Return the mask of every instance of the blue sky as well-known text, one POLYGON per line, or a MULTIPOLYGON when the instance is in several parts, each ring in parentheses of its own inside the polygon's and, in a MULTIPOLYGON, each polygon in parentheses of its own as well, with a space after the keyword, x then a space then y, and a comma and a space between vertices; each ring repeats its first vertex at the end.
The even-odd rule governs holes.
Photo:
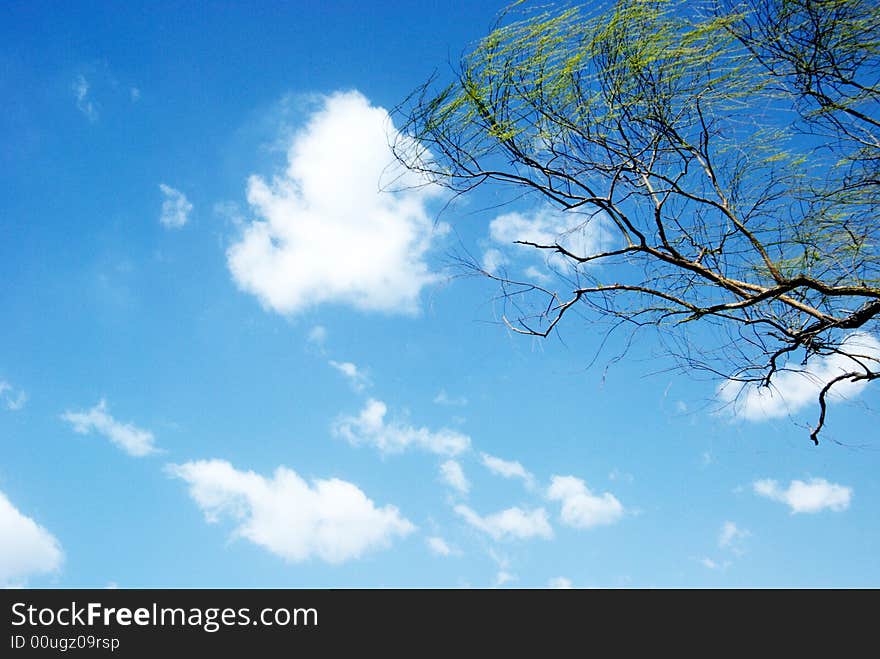
MULTIPOLYGON (((715 586, 855 586, 880 584, 880 542, 876 386, 832 406, 827 442, 814 448, 803 429, 815 416, 802 381, 778 382, 787 402, 749 400, 733 414, 717 391, 719 382, 669 371, 660 346, 647 334, 606 371, 616 339, 590 367, 604 330, 570 318, 559 334, 542 341, 512 334, 502 325, 496 285, 451 267, 451 254, 463 251, 544 277, 544 262, 509 245, 521 232, 556 232, 561 218, 532 200, 497 208, 503 193, 489 188, 440 212, 448 199, 438 189, 397 185, 387 149, 390 110, 435 70, 446 76, 449 62, 490 27, 499 5, 492 3, 262 3, 259 10, 237 3, 68 4, 13 1, 0 9, 2 185, 0 219, 0 584, 38 586, 520 587, 715 586)), ((834 364, 811 366, 821 376, 834 364)))

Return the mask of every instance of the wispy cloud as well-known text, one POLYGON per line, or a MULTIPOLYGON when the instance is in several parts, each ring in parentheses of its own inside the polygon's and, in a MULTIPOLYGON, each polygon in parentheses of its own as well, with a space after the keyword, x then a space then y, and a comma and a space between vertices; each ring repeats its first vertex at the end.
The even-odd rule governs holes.
POLYGON ((454 460, 447 460, 440 465, 440 470, 441 480, 460 494, 465 495, 470 491, 470 484, 464 473, 460 463, 454 460))
POLYGON ((189 215, 193 208, 193 206, 182 192, 161 182, 159 188, 164 198, 162 204, 159 221, 164 227, 172 229, 177 229, 181 228, 187 224, 189 219, 189 215))
POLYGON ((22 409, 28 400, 27 394, 22 390, 14 387, 6 381, 0 380, 0 402, 8 411, 18 411, 22 409))
POLYGON ((140 457, 148 455, 157 451, 154 445, 154 436, 152 432, 137 427, 129 423, 122 423, 113 418, 109 413, 106 401, 102 399, 96 406, 87 411, 75 412, 69 411, 64 413, 61 418, 71 424, 75 432, 83 435, 94 433, 102 435, 130 455, 140 457))
POLYGON ((384 402, 370 398, 358 416, 346 416, 339 419, 333 426, 333 433, 354 445, 364 444, 373 446, 383 453, 400 453, 411 448, 418 448, 436 454, 454 456, 467 450, 470 446, 470 438, 456 431, 444 428, 435 431, 394 421, 386 421, 387 407, 384 402))
POLYGON ((722 525, 718 540, 718 546, 722 549, 727 549, 736 554, 743 554, 743 549, 742 544, 751 534, 748 530, 740 528, 737 524, 731 521, 725 521, 722 525))
POLYGON ((240 471, 228 462, 216 459, 166 466, 168 473, 187 482, 191 496, 204 513, 209 524, 230 518, 236 525, 233 537, 241 537, 291 562, 300 562, 315 557, 330 563, 340 563, 357 558, 369 551, 387 548, 395 538, 405 537, 415 529, 414 525, 402 516, 396 507, 389 505, 378 507, 354 484, 338 479, 318 479, 309 484, 291 469, 280 465, 271 477, 264 477, 252 471, 240 471))
POLYGON ((571 580, 565 577, 559 577, 551 578, 548 582, 548 587, 554 589, 572 589, 573 585, 571 580))
POLYGON ((345 376, 353 390, 360 392, 364 390, 369 384, 369 378, 358 366, 351 362, 341 362, 330 360, 328 364, 340 373, 345 376))
POLYGON ((458 504, 454 509, 469 525, 487 534, 495 540, 542 538, 547 539, 552 538, 553 532, 547 517, 546 511, 542 508, 527 510, 517 507, 513 507, 483 517, 467 506, 458 504))
POLYGON ((447 406, 455 406, 457 407, 466 406, 468 402, 467 398, 462 396, 452 397, 448 395, 445 389, 441 389, 432 401, 436 404, 447 406))
POLYGON ((442 538, 438 536, 431 536, 426 539, 426 543, 431 552, 436 555, 445 557, 459 555, 459 551, 451 546, 442 538))
POLYGON ((485 453, 481 453, 480 458, 483 465, 493 474, 509 479, 521 479, 527 487, 531 489, 535 486, 535 480, 532 474, 518 461, 508 461, 485 453))
POLYGON ((90 84, 83 74, 79 74, 74 80, 72 87, 73 92, 76 99, 76 108, 91 122, 96 122, 99 117, 99 113, 97 105, 90 97, 90 84))

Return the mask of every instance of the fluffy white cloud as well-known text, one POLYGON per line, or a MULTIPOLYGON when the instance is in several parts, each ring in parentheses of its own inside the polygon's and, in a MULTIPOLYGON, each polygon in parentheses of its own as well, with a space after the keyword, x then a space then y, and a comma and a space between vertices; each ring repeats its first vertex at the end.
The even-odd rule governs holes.
POLYGON ((114 419, 108 412, 106 401, 102 399, 97 405, 88 411, 78 412, 65 412, 61 418, 71 424, 75 432, 82 434, 89 434, 94 432, 104 436, 130 455, 140 457, 148 455, 157 451, 154 445, 154 436, 152 432, 141 429, 129 423, 122 423, 114 419))
POLYGON ((425 202, 439 190, 396 164, 388 144, 400 139, 385 108, 371 106, 366 98, 355 91, 330 95, 293 140, 288 151, 288 166, 283 175, 269 182, 258 176, 250 177, 246 196, 258 218, 246 226, 239 241, 228 248, 228 266, 239 288, 257 296, 265 307, 287 315, 328 302, 346 303, 362 310, 415 313, 422 288, 438 279, 424 260, 434 237, 448 229, 446 225, 433 226, 425 202))
POLYGON ((7 382, 0 380, 0 400, 5 408, 11 411, 17 411, 23 408, 28 398, 25 392, 17 389, 7 382))
POLYGON ((383 401, 369 399, 358 416, 347 416, 337 420, 333 427, 333 433, 354 445, 366 444, 374 446, 384 453, 400 453, 410 448, 419 448, 437 454, 453 456, 461 453, 470 447, 470 438, 453 430, 443 428, 435 432, 423 427, 418 428, 402 423, 386 421, 387 407, 383 401))
POLYGON ((427 537, 426 543, 433 554, 446 557, 458 553, 442 538, 437 536, 427 537))
MULTIPOLYGON (((718 393, 721 400, 729 405, 734 415, 752 421, 783 417, 797 412, 806 406, 816 404, 821 389, 835 377, 847 372, 863 372, 865 368, 853 359, 840 354, 833 354, 812 359, 804 366, 790 366, 774 375, 769 386, 749 385, 744 388, 738 383, 728 380, 719 386, 718 393)), ((860 355, 860 361, 875 370, 880 366, 880 341, 866 333, 851 333, 842 343, 842 349, 860 355)), ((854 382, 840 382, 829 391, 828 402, 836 402, 851 398, 859 394, 868 385, 866 381, 854 382)))
POLYGON ((799 480, 792 480, 787 489, 782 488, 776 480, 768 479, 759 480, 753 483, 753 489, 756 494, 785 504, 789 506, 792 514, 801 513, 816 513, 826 509, 838 512, 844 511, 849 507, 853 492, 851 488, 829 482, 822 478, 814 478, 806 482, 799 480))
POLYGON ((518 507, 512 507, 487 516, 481 516, 465 505, 458 505, 454 509, 467 523, 497 540, 520 539, 526 539, 537 537, 548 539, 553 536, 553 532, 544 509, 524 510, 518 507))
POLYGON ((480 456, 482 464, 492 473, 505 478, 519 478, 530 488, 534 487, 535 482, 533 475, 524 468, 522 464, 517 461, 509 461, 481 452, 480 456))
POLYGON ((548 582, 548 587, 554 589, 572 589, 573 585, 571 580, 565 577, 557 577, 551 578, 548 582))
POLYGON ((161 224, 167 228, 177 229, 186 225, 193 207, 182 192, 163 183, 158 186, 164 197, 159 220, 161 224))
POLYGON ((718 546, 723 549, 730 549, 736 553, 740 552, 739 544, 751 535, 749 531, 745 529, 740 529, 733 521, 725 521, 722 526, 720 533, 719 532, 718 546))
POLYGON ((586 486, 583 480, 572 476, 552 476, 551 484, 547 491, 547 497, 551 500, 558 500, 562 503, 561 520, 567 525, 577 528, 588 528, 599 525, 606 525, 616 523, 623 515, 624 509, 621 503, 611 494, 607 492, 601 495, 594 495, 586 486))
POLYGON ((295 472, 283 466, 278 467, 270 479, 251 471, 236 470, 229 462, 215 459, 167 466, 168 473, 187 482, 190 494, 212 524, 225 517, 234 520, 237 525, 234 533, 291 562, 299 562, 315 557, 330 563, 339 563, 359 557, 367 551, 389 547, 394 538, 408 535, 416 528, 393 506, 378 507, 354 484, 338 479, 318 479, 309 484, 295 472))
POLYGON ((440 474, 443 481, 444 482, 461 494, 467 494, 470 488, 470 484, 464 473, 460 463, 454 460, 448 460, 440 465, 440 474))
POLYGON ((56 538, 44 528, 15 508, 4 493, 0 492, 0 585, 21 585, 31 576, 53 572, 59 569, 64 559, 60 544, 56 538))
POLYGON ((97 104, 89 97, 90 88, 90 84, 84 76, 80 74, 74 80, 72 87, 76 100, 77 109, 91 122, 97 121, 99 114, 97 104))
POLYGON ((338 362, 330 359, 329 365, 345 376, 354 390, 358 392, 363 391, 370 381, 367 375, 352 362, 338 362))

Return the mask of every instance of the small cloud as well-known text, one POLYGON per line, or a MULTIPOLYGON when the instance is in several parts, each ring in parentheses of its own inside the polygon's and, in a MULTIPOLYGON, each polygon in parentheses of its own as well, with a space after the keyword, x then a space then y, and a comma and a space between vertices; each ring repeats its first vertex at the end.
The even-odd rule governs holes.
POLYGON ((572 476, 553 476, 547 492, 548 499, 560 501, 562 505, 561 514, 562 523, 572 527, 585 529, 596 526, 613 524, 623 517, 624 509, 622 505, 612 494, 607 492, 601 495, 594 495, 586 486, 584 481, 572 476))
POLYGON ((792 514, 803 513, 817 513, 826 509, 836 512, 841 512, 849 508, 853 492, 851 488, 829 482, 822 478, 814 478, 809 481, 793 480, 786 489, 782 488, 776 480, 768 479, 758 480, 753 483, 753 491, 758 495, 788 505, 792 514))
POLYGON ((739 528, 733 521, 725 521, 722 526, 718 540, 718 546, 722 549, 729 549, 737 554, 743 553, 742 542, 752 535, 748 530, 739 528))
POLYGON ((701 565, 707 569, 712 570, 718 570, 725 571, 733 564, 729 561, 725 561, 719 562, 708 557, 703 557, 697 560, 701 565))
POLYGON ((187 224, 189 215, 193 208, 191 204, 183 193, 163 183, 158 186, 164 197, 162 204, 161 214, 159 220, 161 224, 167 228, 176 229, 181 228, 187 224))
POLYGON ((84 76, 80 74, 75 79, 72 85, 72 89, 75 96, 77 109, 92 123, 97 122, 99 115, 97 104, 89 97, 90 85, 84 76))
POLYGON ((468 405, 468 399, 462 396, 456 397, 450 397, 445 390, 440 390, 433 400, 435 404, 447 406, 456 406, 460 407, 468 405))
POLYGON ((108 412, 106 401, 102 399, 96 406, 89 410, 81 412, 65 412, 61 418, 71 424, 76 433, 85 435, 92 433, 97 433, 104 436, 128 454, 137 457, 142 457, 156 452, 153 433, 139 428, 129 423, 122 423, 114 419, 108 412))
POLYGON ((440 471, 441 479, 460 494, 465 495, 469 492, 470 484, 466 477, 460 464, 454 460, 448 460, 440 465, 440 471))
POLYGON ((366 374, 362 371, 352 362, 338 362, 331 359, 328 364, 347 378, 352 388, 357 392, 363 391, 369 383, 369 379, 366 374))
POLYGON ((437 536, 435 536, 426 538, 426 543, 431 552, 436 555, 446 557, 460 554, 460 552, 452 547, 442 538, 437 536))
POLYGON ((358 557, 369 551, 386 548, 397 538, 409 535, 416 528, 392 505, 378 507, 353 483, 334 478, 313 480, 310 484, 292 470, 280 465, 271 477, 265 477, 252 471, 240 471, 227 461, 214 459, 166 466, 167 473, 183 480, 189 485, 189 494, 204 513, 208 523, 215 523, 226 517, 237 525, 232 537, 241 537, 290 562, 302 562, 314 557, 335 565, 358 557))
POLYGON ((139 88, 135 87, 131 87, 129 91, 130 91, 130 98, 133 103, 135 103, 140 100, 141 96, 141 92, 139 88))
POLYGON ((10 411, 18 411, 22 409, 28 400, 28 396, 23 390, 17 389, 5 381, 0 381, 0 401, 5 408, 10 411))
POLYGON ((609 480, 630 483, 634 483, 634 478, 632 474, 622 471, 614 467, 608 476, 609 480))
POLYGON ((565 577, 559 577, 551 578, 548 582, 548 587, 552 589, 572 589, 573 585, 571 580, 565 577))
POLYGON ((482 464, 493 474, 509 479, 515 478, 521 479, 530 490, 535 486, 535 480, 532 474, 525 469, 522 464, 517 461, 509 461, 484 453, 480 454, 482 464))
POLYGON ((333 434, 343 438, 353 445, 369 444, 376 447, 381 453, 400 453, 410 448, 419 448, 435 454, 454 456, 470 448, 470 438, 456 431, 444 428, 434 431, 423 427, 419 428, 395 421, 386 421, 387 405, 381 401, 370 398, 358 416, 346 416, 336 421, 333 426, 333 434))
POLYGON ((509 508, 488 516, 481 516, 465 505, 458 505, 454 509, 468 524, 497 540, 523 539, 540 538, 549 539, 553 537, 553 532, 547 517, 546 511, 542 508, 527 510, 516 507, 509 508))
POLYGON ((508 261, 504 254, 500 250, 493 248, 489 248, 483 255, 481 267, 487 273, 491 275, 496 275, 500 270, 508 261))

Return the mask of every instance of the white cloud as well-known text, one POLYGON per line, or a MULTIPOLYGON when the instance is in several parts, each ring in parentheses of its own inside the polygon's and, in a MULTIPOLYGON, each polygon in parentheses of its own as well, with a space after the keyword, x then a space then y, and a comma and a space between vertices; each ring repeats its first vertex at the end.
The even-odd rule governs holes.
POLYGON ((233 536, 242 537, 290 562, 299 562, 315 557, 330 563, 338 563, 357 558, 369 551, 388 547, 394 538, 409 535, 415 528, 393 505, 378 507, 354 484, 338 479, 316 479, 309 484, 291 469, 280 465, 269 479, 252 471, 238 471, 229 462, 215 459, 166 466, 168 473, 187 482, 190 486, 189 493, 211 524, 227 517, 237 523, 233 536))
POLYGON ((130 98, 133 103, 138 101, 141 97, 141 90, 136 87, 130 87, 130 98))
POLYGON ((700 564, 704 567, 711 570, 726 570, 732 565, 730 561, 719 562, 708 557, 705 557, 698 559, 700 564))
POLYGON ((559 577, 551 578, 548 582, 548 587, 554 589, 572 589, 573 585, 571 580, 565 577, 559 577))
POLYGON ((468 403, 468 399, 462 396, 456 397, 450 397, 445 390, 440 390, 433 400, 434 403, 439 405, 454 406, 466 406, 468 403))
POLYGON ((239 288, 258 297, 266 308, 289 315, 323 303, 344 303, 361 310, 411 314, 417 311, 421 290, 438 279, 424 260, 435 236, 448 230, 447 225, 434 226, 424 204, 440 189, 396 165, 388 143, 401 139, 384 108, 372 106, 362 94, 353 91, 326 96, 321 107, 293 139, 288 151, 288 165, 285 173, 269 182, 258 176, 249 177, 247 198, 258 218, 246 226, 241 237, 227 252, 228 265, 239 288))
POLYGON ((535 482, 533 475, 524 468, 522 464, 517 461, 509 461, 481 452, 480 456, 482 464, 492 473, 505 478, 519 478, 530 488, 534 487, 535 482))
POLYGON ((161 213, 159 220, 161 224, 167 228, 177 229, 186 225, 193 207, 182 192, 163 183, 158 186, 164 197, 162 204, 161 213))
POLYGON ((533 281, 539 284, 544 284, 552 281, 552 277, 545 272, 532 265, 527 267, 524 271, 524 275, 529 281, 533 281))
POLYGON ((443 538, 436 536, 426 538, 426 543, 433 554, 445 557, 458 554, 457 550, 453 549, 443 538))
POLYGON ((607 492, 601 495, 595 495, 590 492, 583 480, 572 476, 552 476, 551 484, 547 491, 547 497, 551 500, 557 500, 562 502, 561 517, 564 524, 577 528, 588 528, 599 525, 606 525, 616 523, 623 515, 624 509, 621 503, 611 494, 607 492))
POLYGON ((0 380, 0 401, 7 410, 14 411, 21 410, 24 406, 28 399, 27 395, 23 390, 17 389, 7 382, 0 380))
POLYGON ((454 456, 468 449, 470 445, 470 438, 453 430, 443 428, 435 432, 423 427, 418 428, 398 422, 386 422, 387 406, 381 401, 370 398, 358 416, 348 416, 340 419, 333 425, 333 433, 354 445, 368 444, 374 446, 384 453, 400 453, 410 448, 419 448, 436 454, 454 456))
MULTIPOLYGON (((608 221, 603 214, 586 215, 582 213, 561 210, 545 206, 529 214, 514 212, 503 214, 491 221, 489 228, 490 237, 493 242, 508 248, 518 241, 524 241, 545 245, 559 244, 577 255, 587 255, 596 253, 608 247, 611 234, 608 221)), ((483 268, 492 274, 503 264, 508 262, 507 254, 492 246, 483 254, 483 268)), ((526 269, 526 275, 541 282, 547 281, 547 274, 539 270, 533 265, 526 269)), ((542 252, 545 263, 565 263, 558 255, 552 252, 542 252)), ((519 255, 526 253, 535 256, 538 252, 523 252, 522 248, 512 253, 519 255)))
POLYGON ((614 481, 620 481, 628 483, 634 483, 634 476, 627 472, 622 471, 615 467, 608 475, 609 480, 614 481))
POLYGON ((363 391, 369 383, 369 379, 366 374, 362 371, 352 362, 338 362, 330 359, 329 365, 345 376, 354 390, 358 392, 363 391))
MULTIPOLYGON (((721 384, 718 389, 719 398, 730 406, 732 413, 736 416, 752 421, 783 417, 797 412, 808 405, 816 404, 822 388, 835 377, 847 372, 864 372, 864 366, 851 358, 836 353, 828 356, 815 357, 804 366, 790 366, 774 375, 769 387, 751 384, 744 388, 738 383, 728 380, 721 384)), ((860 361, 876 371, 880 364, 880 341, 866 333, 852 333, 843 340, 841 349, 861 356, 860 361)), ((835 385, 829 392, 828 402, 837 402, 857 396, 867 385, 867 381, 853 382, 844 381, 835 385)))
POLYGON ((722 525, 718 540, 718 546, 723 549, 729 549, 735 553, 741 553, 741 543, 751 535, 749 531, 745 529, 740 529, 733 521, 725 521, 722 525))
POLYGON ((470 484, 464 473, 460 463, 454 460, 448 460, 440 465, 440 474, 443 481, 458 492, 463 495, 468 493, 470 488, 470 484))
POLYGON ((483 253, 481 268, 487 273, 494 275, 498 274, 502 266, 508 263, 507 257, 499 250, 495 248, 490 248, 483 253))
POLYGON ((30 576, 54 572, 59 569, 63 561, 63 553, 59 542, 51 533, 15 508, 4 493, 0 492, 0 585, 22 585, 30 576))
POLYGON ((323 346, 326 342, 328 333, 325 327, 321 325, 317 325, 311 328, 307 336, 308 342, 318 346, 323 346))
POLYGON ((842 512, 849 507, 853 492, 852 488, 829 482, 822 478, 814 478, 807 482, 796 480, 791 481, 787 489, 783 489, 776 480, 768 479, 759 480, 753 483, 753 489, 756 494, 785 504, 789 506, 792 514, 801 513, 816 513, 826 509, 836 512, 842 512))
POLYGON ((528 510, 514 507, 483 517, 470 508, 464 505, 458 505, 454 509, 468 524, 489 535, 495 540, 526 539, 537 537, 548 539, 554 535, 548 520, 546 512, 543 508, 528 510))
POLYGON ((504 586, 517 580, 517 576, 504 570, 500 570, 496 575, 494 582, 494 587, 499 588, 504 586))
POLYGON ((108 412, 106 401, 102 399, 97 405, 88 411, 78 412, 65 412, 61 418, 71 424, 75 432, 79 434, 89 434, 95 432, 102 435, 132 456, 141 457, 158 451, 154 445, 154 436, 152 432, 138 428, 130 423, 122 423, 114 419, 108 412))
POLYGON ((89 97, 90 85, 84 76, 80 73, 73 82, 72 89, 76 98, 76 105, 78 110, 91 122, 96 122, 99 116, 98 108, 94 101, 89 97))

